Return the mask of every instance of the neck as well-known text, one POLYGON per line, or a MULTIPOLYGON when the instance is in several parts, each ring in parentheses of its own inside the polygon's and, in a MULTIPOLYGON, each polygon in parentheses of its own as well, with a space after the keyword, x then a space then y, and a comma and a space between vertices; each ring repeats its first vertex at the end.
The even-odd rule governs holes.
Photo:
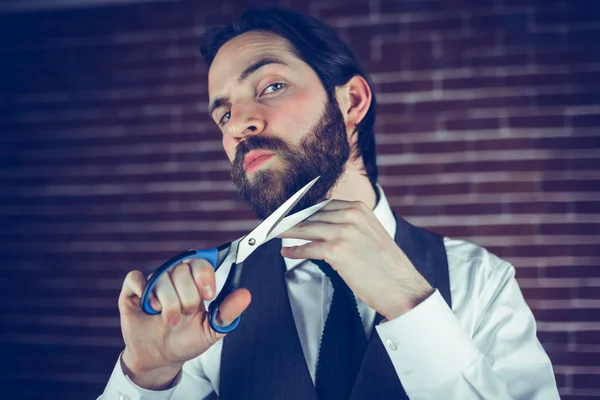
POLYGON ((362 160, 354 162, 350 161, 346 164, 346 169, 334 187, 332 188, 327 197, 339 200, 350 201, 361 201, 364 203, 371 209, 375 207, 377 200, 377 196, 373 187, 368 177, 364 174, 362 166, 362 160))

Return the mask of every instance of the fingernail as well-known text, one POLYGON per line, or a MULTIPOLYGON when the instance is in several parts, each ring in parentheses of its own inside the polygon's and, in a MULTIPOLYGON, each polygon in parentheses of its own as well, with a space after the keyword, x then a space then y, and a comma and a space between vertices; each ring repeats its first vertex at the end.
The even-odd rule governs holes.
POLYGON ((212 299, 214 295, 214 292, 211 286, 209 285, 205 286, 203 288, 204 295, 209 299, 212 299))
POLYGON ((155 299, 151 299, 150 302, 151 305, 153 309, 157 311, 161 311, 162 308, 160 303, 159 301, 155 299))
POLYGON ((226 321, 222 320, 217 316, 216 320, 217 324, 218 325, 222 327, 226 327, 230 325, 231 323, 231 321, 226 321))

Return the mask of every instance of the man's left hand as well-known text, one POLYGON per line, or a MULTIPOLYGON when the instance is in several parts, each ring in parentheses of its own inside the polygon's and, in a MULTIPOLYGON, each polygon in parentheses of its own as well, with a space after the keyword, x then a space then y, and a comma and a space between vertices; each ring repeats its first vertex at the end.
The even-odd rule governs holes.
POLYGON ((405 254, 398 246, 373 213, 364 203, 357 201, 332 200, 327 206, 301 223, 278 236, 280 238, 295 238, 312 241, 301 246, 287 247, 282 248, 281 253, 284 257, 295 259, 316 259, 324 260, 331 265, 359 298, 389 320, 398 317, 411 309, 431 295, 435 291, 415 268, 405 254))

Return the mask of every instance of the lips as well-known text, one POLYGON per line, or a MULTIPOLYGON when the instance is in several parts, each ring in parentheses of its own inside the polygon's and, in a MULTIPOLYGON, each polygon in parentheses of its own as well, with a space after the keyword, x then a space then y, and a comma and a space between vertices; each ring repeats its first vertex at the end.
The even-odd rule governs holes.
POLYGON ((269 151, 263 150, 256 150, 250 152, 245 156, 243 166, 244 169, 247 173, 252 171, 257 168, 273 156, 274 156, 274 153, 269 151))

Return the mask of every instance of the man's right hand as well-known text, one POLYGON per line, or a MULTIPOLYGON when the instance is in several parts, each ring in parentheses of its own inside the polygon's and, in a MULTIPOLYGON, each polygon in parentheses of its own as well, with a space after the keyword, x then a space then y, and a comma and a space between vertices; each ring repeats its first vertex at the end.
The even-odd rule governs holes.
MULTIPOLYGON (((141 387, 152 390, 167 389, 185 362, 202 354, 225 335, 216 332, 209 326, 209 316, 204 306, 203 300, 209 301, 215 297, 215 277, 214 270, 208 261, 201 259, 190 259, 177 265, 159 279, 151 296, 150 305, 161 314, 151 316, 144 313, 140 307, 141 297, 146 281, 142 273, 138 271, 131 271, 125 278, 118 302, 119 307, 122 333, 126 346, 121 362, 124 371, 134 383, 141 387)), ((250 291, 240 288, 228 295, 219 308, 217 319, 219 325, 227 326, 245 310, 250 302, 250 291)))

